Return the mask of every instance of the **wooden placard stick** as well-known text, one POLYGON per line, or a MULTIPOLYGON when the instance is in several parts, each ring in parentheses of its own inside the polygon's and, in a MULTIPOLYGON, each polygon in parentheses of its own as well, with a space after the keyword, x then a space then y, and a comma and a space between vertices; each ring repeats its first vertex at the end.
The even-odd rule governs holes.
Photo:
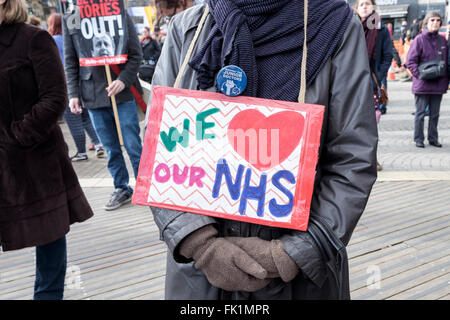
MULTIPOLYGON (((122 146, 124 145, 122 133, 120 125, 119 117, 117 109, 116 98, 115 100, 115 95, 111 95, 113 96, 110 96, 112 104, 114 115, 116 126, 120 144, 122 146)), ((107 77, 108 85, 110 86, 112 82, 110 67, 108 64, 105 64, 106 73, 107 77)))

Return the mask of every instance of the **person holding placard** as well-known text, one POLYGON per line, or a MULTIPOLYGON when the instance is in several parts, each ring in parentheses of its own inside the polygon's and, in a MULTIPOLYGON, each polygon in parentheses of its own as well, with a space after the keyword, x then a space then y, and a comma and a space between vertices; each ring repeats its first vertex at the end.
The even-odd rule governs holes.
POLYGON ((91 1, 89 3, 80 1, 73 11, 65 15, 63 21, 63 31, 65 66, 70 101, 69 105, 73 113, 81 111, 81 104, 87 109, 95 129, 100 140, 107 152, 108 162, 108 169, 113 178, 115 190, 111 195, 110 199, 104 207, 105 210, 114 210, 131 201, 133 190, 129 184, 129 176, 121 147, 124 146, 130 159, 135 177, 137 176, 142 148, 141 140, 139 135, 140 130, 135 97, 142 93, 137 74, 142 58, 142 53, 138 37, 131 18, 125 10, 122 1, 115 1, 114 10, 96 11, 93 6, 101 5, 102 1, 91 1))
MULTIPOLYGON (((364 34, 360 21, 344 1, 252 0, 208 0, 206 6, 195 6, 173 17, 170 23, 167 37, 153 79, 152 85, 198 90, 217 91, 221 86, 215 81, 219 70, 227 69, 229 74, 246 74, 246 87, 239 82, 233 84, 237 94, 268 99, 317 104, 325 107, 317 170, 310 211, 310 221, 307 231, 292 230, 155 207, 151 208, 162 239, 168 245, 165 299, 252 299, 346 299, 350 298, 347 260, 345 248, 364 209, 376 176, 377 135, 370 70, 367 57, 364 34), (305 41, 313 54, 306 55, 305 41), (315 20, 303 20, 309 16, 315 20)), ((147 119, 153 122, 156 116, 147 108, 147 119)), ((223 93, 234 94, 231 89, 223 93)))

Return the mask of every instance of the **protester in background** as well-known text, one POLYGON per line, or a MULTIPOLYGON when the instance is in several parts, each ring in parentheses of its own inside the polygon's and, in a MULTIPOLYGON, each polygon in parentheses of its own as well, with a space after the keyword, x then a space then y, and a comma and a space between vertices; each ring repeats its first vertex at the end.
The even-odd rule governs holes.
MULTIPOLYGON (((325 240, 319 244, 314 243, 310 229, 306 232, 270 227, 153 207, 152 210, 162 238, 168 245, 165 299, 267 299, 349 299, 347 268, 333 269, 341 280, 342 287, 333 280, 317 245, 331 248, 331 243, 325 240), (235 267, 240 262, 246 264, 249 268, 235 267)), ((310 215, 322 225, 329 227, 327 234, 344 247, 349 241, 355 225, 363 211, 376 176, 376 156, 377 134, 368 61, 365 51, 364 36, 361 24, 344 1, 309 1, 309 15, 316 18, 308 23, 308 32, 315 35, 308 43, 308 49, 314 59, 307 59, 307 78, 306 103, 325 105, 326 109, 310 215)), ((304 0, 273 1, 239 0, 220 1, 209 0, 210 12, 200 33, 187 69, 183 74, 180 87, 185 89, 216 90, 215 78, 218 71, 228 63, 244 68, 248 79, 245 95, 280 100, 297 101, 300 88, 303 36, 304 0), (237 25, 233 21, 244 21, 237 25)), ((205 8, 201 4, 174 16, 153 79, 154 85, 173 86, 179 70, 205 8)), ((347 265, 347 258, 341 256, 343 265, 347 265)))
POLYGON ((156 8, 157 6, 158 16, 158 20, 159 20, 165 17, 171 17, 178 13, 183 11, 190 7, 194 4, 194 0, 155 0, 156 8))
POLYGON ((157 8, 157 21, 156 25, 159 31, 159 42, 162 49, 162 45, 163 46, 167 32, 167 28, 171 17, 180 12, 185 10, 195 4, 195 0, 154 0, 157 8))
POLYGON ((409 29, 406 33, 406 35, 404 45, 404 53, 402 57, 402 59, 404 62, 405 65, 407 60, 407 55, 409 51, 411 43, 412 43, 411 32, 409 29))
POLYGON ((392 23, 388 23, 386 26, 389 32, 391 38, 392 40, 393 34, 393 27, 392 23))
MULTIPOLYGON (((450 20, 447 25, 447 47, 450 51, 450 20)), ((449 70, 449 85, 448 89, 450 89, 450 53, 448 53, 447 66, 449 70)))
POLYGON ((147 27, 145 27, 143 33, 143 37, 141 41, 141 45, 143 54, 142 64, 139 69, 139 77, 143 80, 151 83, 151 79, 153 75, 155 67, 160 55, 161 50, 159 45, 156 40, 153 39, 150 35, 150 29, 147 27))
MULTIPOLYGON (((377 117, 377 122, 379 122, 379 118, 381 114, 379 107, 379 92, 378 87, 382 85, 382 80, 387 77, 387 73, 390 67, 393 56, 393 50, 392 41, 390 37, 389 32, 378 15, 375 10, 376 2, 371 0, 360 0, 355 2, 355 10, 362 22, 365 35, 367 54, 368 54, 370 70, 372 77, 372 82, 373 92, 377 117)), ((377 161, 377 170, 382 170, 382 166, 377 161)))
MULTIPOLYGON (((394 45, 392 38, 391 36, 393 59, 401 71, 403 67, 403 65, 398 52, 394 45)), ((381 102, 378 107, 378 109, 381 113, 382 115, 387 113, 387 103, 382 104, 381 102)), ((388 88, 387 75, 387 74, 386 72, 386 76, 382 79, 381 84, 385 89, 387 93, 388 88)), ((390 69, 392 66, 391 64, 390 69)))
MULTIPOLYGON (((83 109, 80 114, 75 114, 71 112, 68 105, 65 111, 63 117, 67 124, 77 149, 77 153, 71 157, 72 162, 88 160, 88 157, 86 153, 86 139, 84 131, 86 131, 93 143, 96 156, 99 158, 103 157, 105 152, 103 146, 99 140, 90 120, 89 115, 86 109, 83 109)), ((63 43, 62 28, 61 22, 62 18, 61 14, 54 13, 50 15, 47 21, 48 27, 48 31, 53 37, 57 45, 63 65, 64 65, 63 43)))
MULTIPOLYGON (((402 62, 400 58, 399 53, 395 47, 393 41, 391 37, 393 59, 401 71, 403 67, 403 66, 402 62)), ((387 113, 387 103, 384 104, 380 103, 378 107, 378 109, 381 113, 382 115, 387 113)), ((382 79, 381 84, 385 89, 387 93, 388 88, 387 73, 386 76, 382 79)), ((390 69, 392 67, 391 65, 390 69)))
POLYGON ((407 68, 406 63, 407 59, 407 55, 409 51, 411 43, 412 43, 411 35, 411 31, 407 30, 405 39, 404 44, 403 53, 401 58, 403 62, 403 70, 399 70, 401 71, 397 74, 397 79, 403 82, 407 81, 411 81, 412 77, 410 72, 407 68))
POLYGON ((410 30, 411 30, 411 37, 414 41, 414 39, 421 31, 420 24, 417 18, 416 17, 413 21, 413 25, 412 23, 410 30))
POLYGON ((141 45, 143 54, 143 60, 148 61, 148 60, 152 60, 156 63, 160 55, 161 50, 159 45, 150 35, 150 29, 147 27, 145 27, 143 33, 143 37, 141 41, 141 45))
POLYGON ((403 22, 402 20, 401 31, 401 42, 403 46, 406 40, 406 35, 409 30, 408 28, 408 24, 406 20, 404 20, 403 22))
POLYGON ((413 75, 413 80, 412 91, 415 96, 415 103, 416 107, 414 129, 414 141, 417 148, 424 148, 424 119, 427 105, 429 109, 428 141, 431 146, 442 147, 438 139, 438 122, 442 95, 447 92, 449 75, 447 73, 444 75, 435 79, 427 80, 421 79, 419 71, 420 64, 440 57, 438 53, 440 51, 442 55, 442 60, 448 63, 448 51, 446 39, 439 34, 438 31, 442 23, 442 19, 439 13, 432 11, 427 14, 423 21, 423 29, 420 35, 417 36, 412 43, 407 56, 407 66, 413 75))
POLYGON ((162 45, 160 31, 160 27, 157 25, 155 25, 154 28, 154 37, 153 37, 158 43, 160 45, 160 49, 162 49, 162 45))
POLYGON ((63 299, 67 259, 65 235, 69 232, 71 223, 86 221, 93 213, 83 193, 67 153, 67 148, 61 130, 57 124, 57 120, 67 105, 66 85, 62 63, 59 58, 58 49, 48 32, 24 23, 27 19, 26 7, 22 0, 0 0, 0 75, 0 238, 3 251, 7 251, 36 246, 36 277, 34 289, 34 299, 63 299))
POLYGON ((449 43, 448 44, 449 49, 450 47, 450 35, 449 37, 450 33, 450 21, 448 21, 447 24, 446 39, 449 43))
MULTIPOLYGON (((119 75, 112 73, 113 82, 108 86, 104 66, 80 67, 79 62, 80 50, 79 39, 69 33, 67 23, 68 18, 74 11, 63 17, 63 35, 66 77, 68 82, 69 106, 73 113, 78 113, 82 111, 81 103, 88 111, 96 132, 107 152, 108 160, 108 169, 113 178, 115 190, 111 195, 110 199, 104 207, 105 210, 114 210, 131 201, 133 190, 129 185, 129 176, 118 136, 110 96, 116 95, 117 107, 123 137, 124 145, 131 162, 135 178, 137 176, 142 148, 141 140, 139 134, 140 130, 136 102, 130 87, 134 85, 141 94, 142 92, 137 75, 142 59, 142 53, 136 31, 131 18, 128 14, 126 19, 128 31, 127 50, 127 63, 119 65, 120 71, 119 75)), ((100 48, 95 54, 102 55, 100 48)))

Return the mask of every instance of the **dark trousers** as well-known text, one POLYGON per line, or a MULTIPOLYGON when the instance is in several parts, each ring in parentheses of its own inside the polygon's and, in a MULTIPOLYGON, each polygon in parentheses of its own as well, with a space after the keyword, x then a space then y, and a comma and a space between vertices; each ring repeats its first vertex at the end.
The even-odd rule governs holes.
POLYGON ((416 110, 415 115, 414 138, 414 142, 424 142, 424 119, 426 111, 426 107, 429 106, 429 113, 428 136, 428 142, 438 142, 438 131, 437 129, 442 95, 436 94, 415 94, 415 100, 416 110))
POLYGON ((93 143, 96 145, 100 144, 99 140, 92 124, 87 110, 83 109, 83 112, 80 114, 75 114, 70 111, 70 107, 69 109, 68 106, 63 116, 64 120, 66 121, 69 128, 71 134, 76 145, 77 151, 79 153, 86 153, 86 143, 85 130, 93 143))
POLYGON ((34 300, 63 300, 64 284, 66 272, 67 261, 66 238, 64 237, 46 245, 36 246, 36 276, 34 290, 34 300))

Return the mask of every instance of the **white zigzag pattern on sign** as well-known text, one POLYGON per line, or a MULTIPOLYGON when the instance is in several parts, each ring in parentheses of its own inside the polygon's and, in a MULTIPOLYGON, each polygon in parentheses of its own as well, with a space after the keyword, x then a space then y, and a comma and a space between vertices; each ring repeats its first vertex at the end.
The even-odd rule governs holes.
MULTIPOLYGON (((170 157, 166 157, 163 152, 159 152, 157 156, 159 162, 163 162, 167 164, 178 164, 180 167, 180 162, 185 166, 191 166, 192 163, 199 164, 207 164, 211 170, 215 171, 215 167, 217 160, 211 157, 209 152, 204 152, 205 147, 201 147, 200 150, 191 149, 191 152, 186 152, 188 151, 180 146, 177 146, 177 154, 182 153, 178 158, 170 157), (211 166, 211 163, 214 163, 214 166, 211 166)), ((244 162, 244 165, 248 165, 248 163, 240 157, 238 157, 234 152, 230 152, 225 156, 219 158, 225 158, 229 167, 233 169, 234 172, 237 172, 238 165, 234 164, 244 162)), ((255 185, 259 184, 261 178, 261 174, 258 170, 254 170, 252 175, 251 182, 255 185)), ((277 170, 290 170, 292 172, 297 172, 298 168, 298 163, 294 168, 287 168, 282 164, 277 165, 277 170)), ((165 148, 163 143, 160 140, 159 145, 160 148, 165 148)), ((218 153, 224 150, 214 150, 218 153)))
MULTIPOLYGON (((217 148, 215 144, 210 140, 203 140, 202 143, 195 143, 194 146, 190 145, 189 148, 184 148, 177 143, 176 153, 182 152, 183 159, 190 159, 194 155, 198 154, 201 152, 207 156, 211 162, 216 163, 216 160, 209 156, 209 153, 213 153, 217 156, 218 154, 222 156, 218 158, 228 157, 232 157, 232 160, 239 162, 244 161, 247 163, 247 161, 237 154, 237 152, 229 147, 230 151, 229 151, 224 154, 224 148, 222 147, 217 148)), ((299 163, 295 163, 294 167, 289 166, 285 166, 286 163, 292 162, 298 158, 296 154, 298 150, 294 150, 293 154, 281 163, 277 165, 278 169, 276 170, 291 170, 297 168, 299 163)), ((158 151, 164 151, 157 153, 160 155, 167 150, 162 141, 159 139, 158 146, 158 151)), ((165 161, 168 159, 164 157, 165 161)))
MULTIPOLYGON (((214 171, 218 160, 221 159, 226 159, 229 166, 237 171, 238 164, 242 164, 246 166, 250 166, 254 169, 254 173, 252 176, 252 183, 256 183, 261 177, 260 171, 249 164, 246 160, 241 157, 233 150, 223 155, 224 149, 222 148, 216 148, 214 144, 204 141, 196 147, 184 148, 181 145, 177 144, 176 150, 177 158, 173 157, 171 153, 166 152, 166 149, 163 143, 159 141, 158 146, 158 150, 163 150, 162 152, 158 152, 157 157, 161 162, 170 163, 174 162, 179 165, 179 162, 186 166, 191 166, 194 164, 200 164, 200 163, 208 165, 214 171), (210 155, 215 154, 215 159, 210 155)), ((286 166, 285 163, 293 162, 298 157, 296 156, 289 161, 287 158, 283 163, 276 165, 276 171, 281 170, 289 170, 294 173, 298 168, 298 163, 293 166, 286 166)))
MULTIPOLYGON (((230 208, 228 198, 224 197, 221 195, 218 199, 222 200, 226 200, 225 208, 222 203, 214 202, 210 203, 210 207, 206 208, 202 205, 195 201, 191 201, 185 205, 183 203, 182 206, 215 212, 220 212, 232 216, 240 216, 239 211, 239 202, 235 203, 236 208, 233 207, 234 213, 230 213, 230 208)), ((162 198, 157 200, 157 202, 174 205, 181 205, 177 201, 173 201, 174 198, 168 197, 164 199, 162 198)), ((269 214, 264 214, 263 220, 270 221, 277 221, 275 217, 274 217, 269 214)), ((256 207, 249 200, 246 205, 251 208, 256 216, 256 207)), ((201 193, 197 193, 203 197, 204 197, 201 193)), ((261 220, 263 218, 257 217, 261 220)), ((248 216, 250 215, 245 215, 248 216)))
MULTIPOLYGON (((210 211, 226 213, 230 216, 242 216, 238 213, 234 214, 231 214, 227 213, 226 209, 219 205, 210 209, 212 210, 210 211)), ((195 202, 193 201, 191 201, 187 206, 187 207, 200 209, 204 210, 204 208, 203 208, 195 202)), ((270 216, 271 215, 267 215, 267 219, 264 220, 269 221, 276 221, 276 219, 275 218, 270 216)))
MULTIPOLYGON (((276 203, 284 203, 286 195, 279 190, 275 188, 269 191, 266 195, 266 199, 265 203, 267 206, 272 198, 278 201, 276 203)), ((186 180, 181 185, 185 188, 176 189, 178 193, 185 195, 194 192, 189 190, 189 188, 197 188, 197 185, 192 186, 188 186, 189 180, 187 177, 186 180)), ((158 193, 163 194, 168 191, 171 187, 175 187, 171 184, 167 184, 167 188, 164 188, 164 183, 155 183, 151 184, 158 190, 158 193)), ((228 186, 224 178, 220 186, 220 191, 224 194, 229 194, 228 190, 228 186)), ((202 185, 208 190, 208 194, 212 194, 212 189, 215 181, 212 181, 211 187, 205 183, 202 185)), ((241 187, 241 191, 242 189, 244 187, 241 187)))
MULTIPOLYGON (((239 203, 238 200, 234 203, 231 202, 234 201, 228 198, 225 194, 221 194, 217 199, 210 200, 202 193, 197 189, 188 193, 180 194, 179 190, 175 189, 172 185, 168 185, 170 186, 160 191, 156 185, 152 185, 153 189, 157 192, 161 199, 170 199, 174 200, 173 195, 176 195, 177 199, 183 201, 183 203, 186 203, 188 199, 195 195, 200 196, 211 206, 213 203, 217 203, 223 200, 228 203, 228 207, 232 207, 239 203), (172 197, 168 197, 167 194, 171 191, 173 192, 172 197)), ((157 200, 157 202, 164 202, 157 198, 153 198, 153 200, 157 200)))
MULTIPOLYGON (((246 105, 241 103, 229 102, 217 100, 205 99, 198 99, 190 97, 178 97, 168 95, 167 97, 169 101, 175 108, 179 108, 185 106, 182 104, 186 103, 190 105, 197 112, 201 112, 205 110, 210 107, 215 108, 219 108, 223 112, 224 112, 223 107, 227 108, 230 104, 241 109, 246 107, 246 105)), ((226 118, 229 112, 223 113, 226 118)), ((272 112, 272 108, 271 109, 272 112)))
MULTIPOLYGON (((201 106, 199 107, 192 103, 192 98, 188 97, 184 97, 180 98, 177 102, 173 102, 174 98, 173 100, 170 95, 168 100, 174 109, 186 108, 185 103, 189 105, 197 113, 204 111, 210 108, 217 108, 221 110, 221 114, 226 118, 228 118, 230 114, 236 109, 240 111, 245 110, 250 108, 245 105, 246 104, 238 103, 227 102, 216 100, 201 99, 204 101, 200 102, 194 100, 201 106), (231 110, 229 110, 229 103, 233 106, 231 110)), ((266 113, 271 113, 278 109, 268 107, 269 111, 266 113)))
MULTIPOLYGON (((205 147, 200 147, 196 149, 185 149, 180 146, 178 146, 177 152, 179 156, 176 158, 170 156, 172 155, 164 152, 159 152, 156 160, 170 165, 176 164, 180 166, 180 162, 185 166, 190 166, 193 164, 197 165, 202 164, 206 164, 214 173, 217 160, 211 157, 209 152, 205 152, 205 147), (214 162, 214 166, 210 164, 214 162)), ((234 172, 237 172, 238 164, 244 162, 244 166, 249 164, 234 152, 229 152, 225 155, 217 158, 225 158, 230 168, 232 168, 234 172)), ((252 176, 251 181, 253 185, 258 185, 261 178, 261 174, 258 170, 254 170, 252 176)), ((278 164, 276 171, 281 170, 289 170, 295 173, 298 169, 298 163, 293 167, 287 167, 282 164, 278 164)), ((159 140, 159 150, 165 150, 163 143, 159 140)), ((214 150, 218 153, 224 150, 214 150)), ((210 146, 214 146, 213 144, 209 142, 210 146)), ((208 176, 211 180, 214 178, 208 176)), ((207 143, 205 140, 203 143, 207 143)))
MULTIPOLYGON (((179 113, 171 112, 167 112, 165 111, 162 119, 162 123, 161 128, 167 130, 171 128, 171 127, 175 127, 182 126, 184 119, 188 119, 195 124, 195 116, 194 116, 183 109, 179 113), (172 122, 168 123, 169 119, 165 119, 165 117, 169 117, 172 122)), ((231 121, 235 114, 241 111, 238 107, 235 107, 226 115, 222 113, 221 116, 226 120, 223 126, 217 119, 214 114, 210 116, 221 129, 227 128, 229 122, 231 121)), ((183 128, 178 128, 181 129, 183 128)))
MULTIPOLYGON (((224 117, 227 118, 230 113, 237 107, 240 111, 244 109, 251 109, 260 108, 260 105, 247 105, 240 103, 229 102, 217 100, 205 99, 181 96, 167 95, 167 101, 171 103, 172 107, 176 109, 185 107, 183 103, 186 103, 193 109, 198 113, 203 111, 210 107, 216 108, 220 109, 224 117), (229 103, 233 105, 233 108, 227 112, 220 108, 224 107, 228 107, 229 103)), ((286 111, 283 109, 273 107, 265 106, 264 105, 262 113, 266 115, 272 114, 277 111, 286 111)))
POLYGON ((174 109, 186 109, 186 104, 187 104, 191 107, 187 109, 193 109, 197 113, 213 108, 217 108, 221 110, 222 111, 221 107, 222 108, 227 106, 226 105, 220 101, 215 100, 211 100, 201 99, 200 100, 188 97, 184 97, 177 99, 173 99, 173 96, 168 96, 168 100, 174 109), (193 99, 194 99, 196 103, 194 104, 192 100, 193 99))
MULTIPOLYGON (((226 128, 228 124, 235 115, 243 109, 249 109, 243 104, 234 104, 230 110, 223 111, 230 108, 228 103, 213 100, 197 99, 184 97, 176 98, 170 96, 168 107, 164 113, 162 121, 162 128, 165 126, 168 130, 175 125, 170 125, 165 121, 169 118, 177 124, 182 131, 182 123, 186 118, 193 122, 195 118, 192 114, 194 109, 197 113, 215 106, 221 110, 221 120, 224 126, 212 115, 210 116, 221 129, 226 128)), ((177 145, 178 158, 171 157, 166 153, 170 157, 166 157, 163 152, 158 152, 157 157, 159 160, 163 159, 165 163, 171 167, 176 162, 182 161, 183 165, 189 166, 191 163, 205 164, 210 168, 206 171, 214 172, 216 161, 209 154, 224 154, 223 148, 218 148, 211 141, 203 140, 203 144, 198 144, 193 148, 185 149, 177 145), (203 146, 205 142, 208 143, 208 147, 203 146), (206 148, 209 152, 203 152, 206 148), (189 158, 189 163, 186 162, 189 158), (213 163, 214 167, 210 165, 213 163)), ((245 161, 244 165, 250 165, 235 152, 226 152, 226 158, 231 172, 237 172, 237 167, 240 162, 245 161)), ((181 190, 177 190, 170 186, 159 195, 166 194, 171 190, 181 199, 186 199, 197 191, 206 202, 211 203, 197 189, 193 192, 187 189, 181 190)), ((281 195, 273 190, 279 190, 274 188, 266 196, 266 207, 271 199, 275 198, 278 203, 283 203, 284 194, 281 195)), ((259 180, 261 176, 259 170, 254 170, 252 173, 251 183, 255 186, 259 185, 259 180)), ((220 205, 223 211, 223 205, 228 209, 223 212, 230 212, 231 206, 227 198, 223 192, 218 200, 218 204, 224 199, 228 202, 220 205)), ((214 183, 215 175, 206 174, 208 180, 214 183)), ((159 139, 158 150, 166 150, 162 142, 159 139)), ((253 205, 253 201, 249 201, 248 205, 255 213, 257 209, 253 205)), ((278 168, 286 170, 285 166, 280 164, 278 168)), ((222 181, 221 188, 225 188, 226 182, 222 181)), ((277 108, 269 108, 269 112, 273 112, 277 108)), ((212 189, 205 183, 205 184, 210 193, 212 189)), ((154 184, 153 185, 159 194, 158 187, 154 184)), ((171 199, 168 198, 163 200, 165 203, 171 199)), ((191 127, 190 134, 193 134, 191 127)), ((183 205, 178 202, 177 205, 183 205)), ((298 168, 298 164, 294 169, 298 168)), ((170 203, 175 203, 171 200, 170 203)))
MULTIPOLYGON (((211 211, 220 212, 225 214, 234 215, 239 215, 239 211, 238 210, 239 206, 237 203, 234 208, 228 205, 222 201, 222 203, 218 201, 216 206, 210 205, 210 208, 206 210, 211 211), (220 207, 221 211, 218 210, 220 207)), ((175 205, 180 205, 180 204, 181 203, 176 202, 180 200, 173 201, 173 195, 172 198, 168 197, 164 199, 158 200, 157 202, 175 205)), ((186 207, 192 207, 192 203, 196 203, 197 207, 198 208, 204 210, 206 209, 204 204, 198 204, 198 202, 191 201, 190 203, 186 205, 182 204, 181 205, 186 207)), ((252 205, 253 204, 249 202, 248 201, 247 206, 251 208, 255 216, 256 214, 256 208, 252 205)), ((227 200, 226 196, 222 199, 219 196, 219 200, 223 200, 223 199, 227 200)), ((270 219, 265 219, 267 220, 271 219, 269 215, 266 216, 270 219)), ((198 194, 202 196, 202 198, 204 198, 202 194, 200 193, 198 194)))
MULTIPOLYGON (((153 189, 159 194, 159 197, 154 199, 162 203, 165 201, 160 197, 165 197, 173 199, 173 193, 171 198, 167 195, 171 190, 175 193, 178 199, 183 201, 183 203, 175 202, 179 205, 184 205, 187 199, 191 197, 195 193, 201 194, 202 198, 210 205, 214 203, 223 203, 219 200, 223 198, 227 201, 230 210, 235 210, 229 200, 229 194, 228 189, 225 181, 221 185, 221 191, 220 196, 216 199, 210 201, 206 198, 204 194, 198 190, 196 186, 193 187, 177 188, 170 184, 165 185, 157 183, 152 184, 153 189), (191 188, 195 188, 193 192, 191 188)), ((264 207, 267 208, 271 199, 274 199, 280 204, 286 203, 285 195, 278 194, 274 189, 269 191, 266 195, 264 207)), ((256 213, 256 207, 252 204, 253 202, 249 200, 248 204, 256 213)), ((207 194, 212 194, 212 188, 208 188, 208 186, 204 185, 208 191, 207 194)))

